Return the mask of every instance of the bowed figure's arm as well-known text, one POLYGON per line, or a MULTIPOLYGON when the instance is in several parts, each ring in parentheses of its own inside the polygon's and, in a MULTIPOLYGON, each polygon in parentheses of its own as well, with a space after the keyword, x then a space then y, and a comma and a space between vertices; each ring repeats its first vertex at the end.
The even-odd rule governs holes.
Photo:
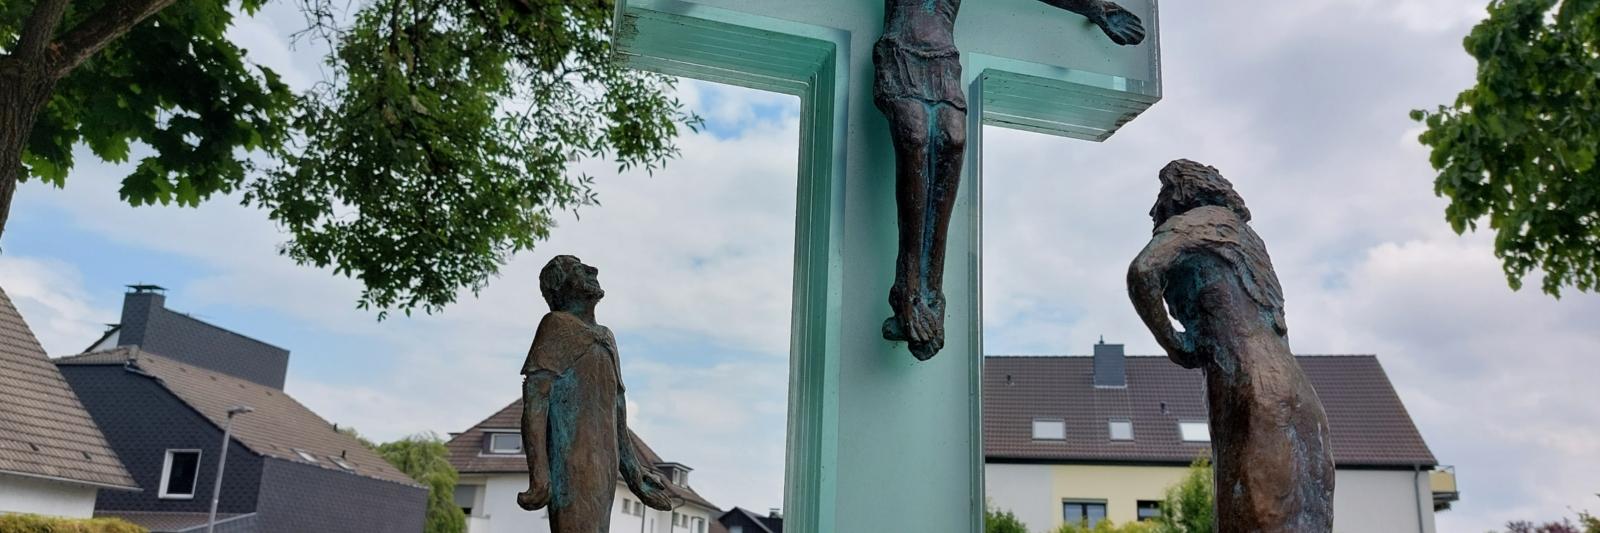
POLYGON ((1174 267, 1191 246, 1185 238, 1170 231, 1160 231, 1132 262, 1127 277, 1129 295, 1138 314, 1172 361, 1186 368, 1197 368, 1204 363, 1196 352, 1196 347, 1190 332, 1179 332, 1173 328, 1164 298, 1167 286, 1167 271, 1174 267))

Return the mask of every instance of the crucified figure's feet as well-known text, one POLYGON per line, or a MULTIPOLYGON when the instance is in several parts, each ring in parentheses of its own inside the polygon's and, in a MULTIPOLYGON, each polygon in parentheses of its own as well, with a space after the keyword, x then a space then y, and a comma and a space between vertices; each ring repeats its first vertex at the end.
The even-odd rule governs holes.
POLYGON ((896 314, 886 319, 882 327, 883 337, 888 340, 905 341, 913 355, 920 360, 929 360, 942 349, 944 334, 943 327, 945 308, 945 300, 942 294, 934 293, 933 297, 927 300, 914 297, 901 298, 891 306, 896 309, 896 314))

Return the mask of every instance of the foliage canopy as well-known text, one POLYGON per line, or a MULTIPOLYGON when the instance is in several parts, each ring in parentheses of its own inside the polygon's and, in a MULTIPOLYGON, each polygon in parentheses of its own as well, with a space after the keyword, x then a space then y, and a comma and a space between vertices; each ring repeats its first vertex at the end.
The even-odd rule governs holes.
POLYGON ((1474 28, 1464 41, 1465 50, 1478 61, 1476 85, 1460 93, 1452 104, 1429 111, 1412 111, 1412 118, 1427 125, 1419 140, 1431 148, 1431 165, 1440 172, 1435 181, 1435 193, 1451 199, 1444 215, 1455 231, 1475 230, 1483 218, 1496 233, 1495 249, 1511 287, 1520 289, 1524 276, 1543 271, 1542 291, 1558 297, 1563 286, 1589 292, 1600 288, 1600 132, 1600 48, 1600 0, 1493 0, 1488 7, 1489 17, 1474 28))
MULTIPOLYGON (((569 165, 582 158, 611 157, 620 168, 656 168, 677 151, 672 143, 678 124, 693 121, 666 92, 667 78, 630 69, 612 59, 608 40, 613 2, 529 2, 525 0, 378 0, 362 7, 348 28, 321 28, 338 43, 329 60, 338 82, 320 86, 302 101, 293 125, 302 135, 277 169, 250 184, 247 200, 265 209, 293 236, 283 251, 297 261, 356 276, 365 283, 361 306, 437 309, 453 301, 459 288, 479 289, 511 253, 528 249, 549 235, 556 212, 593 204, 592 178, 569 165)), ((328 5, 313 3, 311 10, 327 14, 328 5)))

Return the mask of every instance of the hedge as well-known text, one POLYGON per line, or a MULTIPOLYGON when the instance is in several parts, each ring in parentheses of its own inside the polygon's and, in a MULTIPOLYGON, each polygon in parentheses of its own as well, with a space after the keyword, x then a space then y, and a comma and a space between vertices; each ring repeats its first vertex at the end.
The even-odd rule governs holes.
POLYGON ((0 518, 0 533, 148 533, 147 529, 120 519, 110 518, 75 519, 26 514, 2 514, 0 518))

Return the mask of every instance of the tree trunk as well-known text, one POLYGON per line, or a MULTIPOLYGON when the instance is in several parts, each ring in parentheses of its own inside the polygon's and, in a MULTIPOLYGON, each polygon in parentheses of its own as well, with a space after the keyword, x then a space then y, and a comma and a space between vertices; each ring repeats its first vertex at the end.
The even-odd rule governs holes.
POLYGON ((7 65, 0 61, 0 236, 3 236, 8 221, 13 197, 22 176, 22 165, 21 158, 38 115, 49 100, 55 87, 56 78, 48 74, 35 72, 15 64, 7 65))

